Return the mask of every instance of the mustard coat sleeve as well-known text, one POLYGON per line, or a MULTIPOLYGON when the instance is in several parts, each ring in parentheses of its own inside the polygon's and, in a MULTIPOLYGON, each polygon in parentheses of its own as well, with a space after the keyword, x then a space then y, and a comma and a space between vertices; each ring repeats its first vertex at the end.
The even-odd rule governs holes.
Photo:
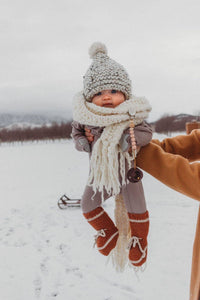
POLYGON ((158 140, 153 140, 152 142, 160 146, 164 151, 175 154, 178 154, 190 160, 190 161, 194 161, 200 159, 200 131, 199 129, 191 131, 191 134, 187 135, 182 135, 171 138, 167 138, 165 139, 161 142, 158 140))
POLYGON ((154 141, 150 143, 146 146, 142 147, 137 157, 137 165, 145 171, 157 179, 171 188, 192 198, 200 201, 200 163, 196 162, 191 164, 188 159, 184 158, 186 157, 190 158, 191 162, 196 157, 200 157, 200 142, 199 135, 200 137, 200 132, 198 129, 194 134, 193 132, 188 136, 184 136, 176 138, 168 139, 162 142, 154 141), (192 145, 192 147, 189 141, 188 137, 190 137, 192 145), (186 149, 184 151, 184 144, 186 145, 186 149), (171 151, 172 153, 169 153, 165 151, 171 151), (174 153, 179 153, 179 155, 175 154, 171 154, 174 153), (163 151, 162 146, 164 149, 163 151))
POLYGON ((194 241, 193 248, 192 265, 191 272, 190 291, 190 300, 199 300, 200 298, 200 207, 199 209, 198 218, 196 228, 195 240, 194 241))
MULTIPOLYGON (((200 130, 193 130, 190 135, 180 136, 172 138, 166 139, 161 142, 157 140, 153 140, 149 145, 142 147, 137 157, 137 165, 150 174, 173 189, 186 195, 192 198, 200 201, 200 163, 196 162, 191 164, 189 161, 200 159, 200 130)), ((199 212, 195 238, 193 249, 192 268, 191 272, 190 293, 190 300, 200 300, 200 251, 199 253, 200 245, 200 208, 199 212)))

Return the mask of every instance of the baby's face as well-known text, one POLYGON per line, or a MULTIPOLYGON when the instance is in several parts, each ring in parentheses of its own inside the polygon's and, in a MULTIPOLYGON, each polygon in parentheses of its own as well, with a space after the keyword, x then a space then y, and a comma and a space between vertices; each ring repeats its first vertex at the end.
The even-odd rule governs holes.
POLYGON ((104 90, 96 94, 92 99, 92 103, 96 104, 98 106, 112 108, 114 108, 120 104, 125 101, 125 97, 123 93, 119 91, 112 89, 114 90, 104 90))

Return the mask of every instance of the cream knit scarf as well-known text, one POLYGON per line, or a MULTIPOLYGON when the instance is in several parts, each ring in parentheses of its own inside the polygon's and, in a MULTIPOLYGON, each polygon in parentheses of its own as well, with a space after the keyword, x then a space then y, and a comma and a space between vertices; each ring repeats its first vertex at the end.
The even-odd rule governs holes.
POLYGON ((105 189, 107 193, 114 196, 119 194, 121 186, 119 179, 119 174, 121 175, 122 181, 122 185, 126 183, 125 164, 126 159, 130 168, 133 158, 126 152, 123 153, 119 145, 119 142, 124 130, 129 127, 129 120, 132 115, 135 125, 142 123, 144 119, 146 119, 151 108, 148 102, 145 98, 133 97, 114 108, 101 107, 86 101, 82 92, 81 92, 74 97, 74 102, 73 119, 81 124, 94 126, 105 127, 100 137, 96 142, 93 148, 90 163, 90 170, 88 182, 88 185, 92 186, 94 192, 98 191, 102 192, 102 198, 104 189, 105 189))

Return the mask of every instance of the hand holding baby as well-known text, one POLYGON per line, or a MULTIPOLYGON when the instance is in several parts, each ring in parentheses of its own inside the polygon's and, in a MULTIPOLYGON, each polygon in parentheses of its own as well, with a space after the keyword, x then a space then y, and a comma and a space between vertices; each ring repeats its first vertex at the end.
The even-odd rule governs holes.
POLYGON ((84 128, 85 130, 85 135, 89 143, 93 142, 94 138, 94 136, 91 132, 91 130, 86 127, 84 128))

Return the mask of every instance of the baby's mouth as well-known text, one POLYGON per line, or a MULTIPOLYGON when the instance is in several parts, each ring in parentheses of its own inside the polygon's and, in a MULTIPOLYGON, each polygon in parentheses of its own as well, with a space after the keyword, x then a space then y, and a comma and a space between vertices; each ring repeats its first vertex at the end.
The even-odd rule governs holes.
POLYGON ((105 104, 103 104, 103 107, 113 108, 113 104, 109 103, 105 104))

